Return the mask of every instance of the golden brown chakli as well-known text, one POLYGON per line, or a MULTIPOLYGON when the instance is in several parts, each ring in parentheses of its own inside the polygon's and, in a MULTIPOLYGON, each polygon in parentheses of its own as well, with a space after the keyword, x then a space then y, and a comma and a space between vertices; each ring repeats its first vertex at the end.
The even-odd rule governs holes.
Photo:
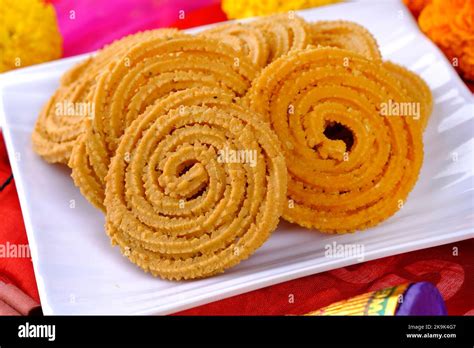
POLYGON ((288 201, 283 217, 302 226, 328 232, 345 232, 363 229, 383 221, 400 209, 417 180, 423 157, 423 149, 420 120, 409 114, 391 115, 382 113, 382 109, 388 105, 405 102, 410 99, 397 81, 379 62, 369 60, 353 52, 334 48, 315 48, 295 52, 279 59, 268 66, 254 82, 249 94, 251 108, 264 116, 283 143, 289 174, 288 201))
POLYGON ((331 233, 343 233, 363 229, 380 223, 402 208, 418 177, 423 157, 422 131, 426 128, 432 109, 431 90, 418 75, 394 63, 383 61, 376 41, 366 29, 356 23, 345 21, 324 21, 309 23, 292 13, 260 18, 252 22, 222 24, 194 36, 173 29, 161 29, 136 34, 119 40, 65 73, 59 87, 39 115, 32 137, 34 150, 49 162, 66 163, 71 167, 74 182, 89 201, 106 215, 106 231, 111 240, 131 262, 156 276, 175 280, 201 278, 217 274, 247 258, 271 235, 281 217, 305 227, 331 233))
POLYGON ((97 207, 103 210, 105 179, 110 161, 126 128, 132 123, 135 118, 160 99, 173 92, 199 86, 212 86, 233 93, 236 98, 245 94, 258 71, 245 55, 240 55, 230 47, 212 38, 185 36, 177 38, 166 38, 160 37, 144 40, 131 49, 122 59, 110 65, 98 80, 93 99, 95 117, 87 126, 84 134, 76 143, 69 164, 72 169, 72 177, 88 200, 97 207))
POLYGON ((233 103, 233 94, 203 87, 175 92, 149 109, 128 127, 112 160, 106 180, 106 188, 107 232, 114 243, 119 245, 123 254, 143 269, 163 278, 172 279, 188 279, 208 276, 221 272, 245 259, 265 241, 276 227, 286 199, 286 167, 279 141, 266 123, 257 119, 253 113, 233 103), (241 154, 232 157, 229 153, 241 154))
POLYGON ((137 33, 118 40, 102 49, 94 56, 76 65, 62 76, 59 88, 44 107, 36 122, 32 137, 33 147, 36 152, 49 162, 67 164, 70 158, 72 150, 76 141, 84 131, 86 120, 92 118, 94 113, 92 97, 94 92, 98 76, 104 71, 108 64, 119 58, 132 47, 146 38, 176 36, 186 35, 174 29, 160 29, 137 33))
POLYGON ((368 59, 381 60, 381 55, 376 40, 369 31, 362 26, 350 21, 337 20, 339 21, 319 21, 311 24, 311 44, 315 46, 322 46, 335 47, 352 51, 360 54, 368 59))

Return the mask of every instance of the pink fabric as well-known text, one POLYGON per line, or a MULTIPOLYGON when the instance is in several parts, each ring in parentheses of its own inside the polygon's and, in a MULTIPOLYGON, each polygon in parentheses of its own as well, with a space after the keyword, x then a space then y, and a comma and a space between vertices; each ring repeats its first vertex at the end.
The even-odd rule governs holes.
POLYGON ((57 0, 52 2, 56 10, 61 33, 64 39, 64 57, 71 56, 99 49, 105 45, 128 34, 149 29, 164 27, 181 27, 179 23, 186 20, 192 12, 201 8, 220 5, 220 0, 116 0, 112 1, 98 0, 57 0))
MULTIPOLYGON (((23 315, 28 315, 32 309, 39 306, 39 303, 38 303, 16 286, 13 284, 0 281, 0 302, 10 307, 15 311, 23 315)), ((2 313, 1 309, 0 313, 2 313)))
POLYGON ((20 316, 21 314, 13 308, 6 303, 4 301, 0 300, 0 315, 5 316, 20 316))

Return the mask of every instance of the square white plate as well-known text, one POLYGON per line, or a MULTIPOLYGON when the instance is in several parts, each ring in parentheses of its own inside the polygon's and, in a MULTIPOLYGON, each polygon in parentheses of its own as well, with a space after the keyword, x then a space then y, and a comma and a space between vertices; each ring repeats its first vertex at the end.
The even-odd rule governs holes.
POLYGON ((44 314, 166 314, 292 279, 361 262, 358 256, 347 258, 325 258, 325 245, 335 241, 340 244, 361 244, 365 247, 364 261, 452 242, 473 237, 474 223, 474 178, 473 174, 474 154, 474 102, 471 94, 440 51, 420 33, 408 11, 398 1, 342 4, 299 12, 306 20, 335 19, 349 19, 366 26, 376 37, 380 45, 384 58, 400 63, 419 73, 432 88, 435 102, 433 114, 425 134, 425 160, 419 180, 403 209, 383 224, 364 232, 345 235, 325 235, 282 222, 269 241, 248 260, 219 276, 197 281, 172 282, 160 280, 145 273, 122 257, 117 247, 112 249, 103 228, 104 217, 83 198, 69 176, 69 170, 61 166, 47 164, 32 151, 30 137, 35 120, 42 106, 57 87, 60 75, 85 55, 4 74, 1 90, 0 107, 3 129, 23 212, 44 314), (76 208, 70 207, 74 199, 76 208))

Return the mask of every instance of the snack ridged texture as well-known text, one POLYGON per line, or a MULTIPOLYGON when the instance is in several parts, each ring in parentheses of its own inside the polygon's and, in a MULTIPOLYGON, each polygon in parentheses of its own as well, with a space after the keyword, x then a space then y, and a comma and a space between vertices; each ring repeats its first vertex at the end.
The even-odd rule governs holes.
POLYGON ((353 22, 337 20, 309 23, 291 12, 256 19, 252 22, 220 24, 193 36, 174 29, 162 29, 139 33, 117 41, 76 65, 61 77, 60 86, 41 111, 32 136, 34 150, 49 162, 69 164, 75 184, 89 201, 106 215, 105 230, 110 239, 131 262, 155 276, 172 280, 203 278, 220 273, 246 259, 265 242, 277 226, 280 217, 309 229, 330 233, 347 233, 377 225, 402 209, 417 180, 423 160, 423 135, 433 107, 431 90, 418 75, 397 64, 383 61, 376 40, 365 28, 353 22), (89 105, 88 115, 63 116, 56 110, 63 105, 89 105))
POLYGON ((32 142, 34 151, 50 163, 61 163, 66 164, 76 140, 83 131, 83 125, 84 119, 88 117, 87 111, 87 107, 83 107, 80 116, 77 113, 74 108, 79 102, 86 106, 90 97, 90 91, 87 83, 84 79, 80 79, 72 82, 65 87, 61 87, 56 91, 43 108, 36 122, 32 136, 32 142), (71 105, 73 112, 70 114, 65 113, 71 105))
POLYGON ((249 111, 235 104, 233 93, 223 93, 221 89, 203 88, 189 89, 173 93, 148 109, 128 127, 111 162, 106 181, 106 230, 113 243, 118 245, 125 256, 144 270, 162 278, 175 280, 207 277, 221 272, 245 259, 259 247, 277 226, 286 198, 287 171, 280 143, 268 125, 249 111), (252 151, 255 155, 255 161, 226 161, 219 153, 223 151, 252 151))
POLYGON ((88 110, 92 109, 92 98, 98 77, 109 63, 118 59, 134 45, 140 42, 145 38, 185 35, 174 29, 158 29, 130 35, 116 41, 99 51, 96 55, 77 64, 63 75, 58 89, 43 108, 36 122, 32 137, 33 149, 48 162, 67 164, 76 140, 84 131, 86 119, 95 116, 88 110), (67 113, 68 108, 74 112, 67 113))
POLYGON ((199 34, 200 35, 218 39, 246 55, 257 66, 262 68, 267 65, 270 52, 270 48, 262 31, 248 25, 245 25, 241 23, 234 23, 230 24, 222 24, 218 25, 214 28, 209 29, 199 34))
POLYGON ((426 128, 430 116, 432 112, 433 106, 432 94, 430 89, 424 80, 420 76, 400 65, 387 61, 383 63, 384 68, 388 70, 399 82, 410 98, 410 101, 414 103, 420 103, 421 115, 421 126, 423 130, 426 128))
POLYGON ((282 142, 289 172, 288 193, 288 203, 282 216, 287 220, 308 228, 314 228, 324 232, 340 233, 358 230, 373 226, 386 219, 403 206, 409 193, 417 180, 423 157, 423 147, 420 123, 410 115, 390 116, 380 114, 382 107, 392 102, 398 103, 410 99, 395 78, 377 62, 346 50, 320 47, 292 53, 274 62, 262 71, 249 92, 250 106, 268 121, 282 142))
POLYGON ((321 21, 315 22, 310 25, 311 29, 311 44, 315 46, 323 46, 336 47, 342 49, 346 49, 360 54, 369 59, 381 60, 381 54, 376 41, 372 34, 364 27, 356 23, 349 21, 337 20, 339 21, 321 21))
POLYGON ((262 17, 248 24, 250 26, 262 32, 263 32, 269 47, 269 54, 267 64, 284 55, 293 50, 302 49, 306 48, 311 42, 311 30, 309 24, 307 23, 301 18, 293 13, 289 13, 287 14, 282 14, 265 17, 262 17))
POLYGON ((156 39, 146 40, 135 46, 118 61, 108 67, 98 80, 93 99, 95 110, 95 116, 81 139, 76 144, 69 164, 72 169, 72 176, 76 184, 89 201, 104 211, 102 202, 105 179, 110 161, 126 128, 147 108, 173 92, 199 86, 217 87, 224 91, 231 91, 236 98, 245 95, 258 70, 245 55, 240 54, 227 45, 210 38, 189 36, 166 40, 156 39))

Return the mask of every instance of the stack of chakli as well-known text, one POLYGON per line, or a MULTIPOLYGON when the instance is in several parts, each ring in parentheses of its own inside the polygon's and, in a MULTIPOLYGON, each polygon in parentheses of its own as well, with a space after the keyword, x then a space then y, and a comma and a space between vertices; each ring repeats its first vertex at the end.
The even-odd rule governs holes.
POLYGON ((308 22, 292 13, 264 17, 247 23, 224 23, 194 35, 171 29, 159 29, 128 36, 111 44, 65 73, 58 88, 39 115, 32 137, 34 150, 48 162, 67 164, 71 169, 74 182, 84 196, 106 215, 106 233, 123 254, 144 270, 162 278, 175 280, 201 278, 217 274, 247 258, 265 242, 278 225, 280 217, 311 230, 332 233, 346 233, 371 227, 387 219, 402 207, 417 180, 423 158, 422 136, 432 109, 431 91, 419 76, 399 65, 383 60, 375 39, 364 27, 347 20, 308 22), (387 114, 387 105, 419 105, 419 113, 387 114), (73 111, 89 111, 70 114, 64 112, 71 104, 73 111))

